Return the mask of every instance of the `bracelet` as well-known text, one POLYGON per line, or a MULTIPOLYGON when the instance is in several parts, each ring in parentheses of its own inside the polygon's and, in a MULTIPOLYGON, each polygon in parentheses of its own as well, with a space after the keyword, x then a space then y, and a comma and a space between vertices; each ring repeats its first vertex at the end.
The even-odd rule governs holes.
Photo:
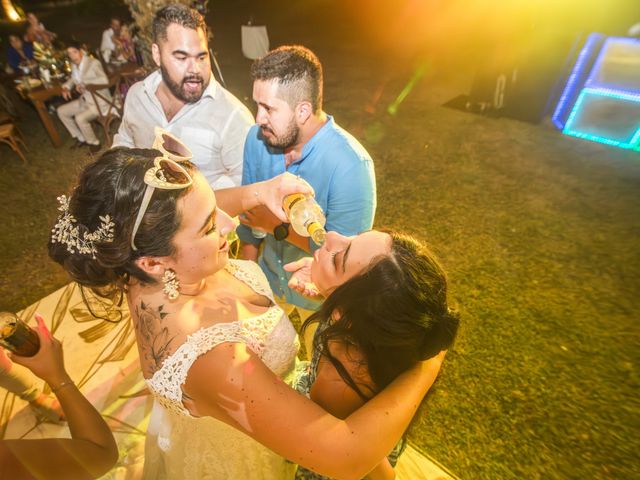
POLYGON ((253 200, 255 201, 256 205, 257 206, 258 206, 262 205, 260 193, 259 189, 257 189, 253 191, 253 200))
POLYGON ((55 393, 61 389, 67 386, 71 385, 75 385, 73 381, 70 379, 62 382, 58 385, 56 387, 52 387, 51 390, 52 393, 55 393))

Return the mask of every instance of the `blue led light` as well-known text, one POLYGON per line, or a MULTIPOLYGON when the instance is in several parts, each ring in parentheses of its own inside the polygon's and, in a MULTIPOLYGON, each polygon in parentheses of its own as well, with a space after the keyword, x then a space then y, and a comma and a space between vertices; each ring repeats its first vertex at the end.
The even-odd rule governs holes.
MULTIPOLYGON (((611 85, 604 84, 597 81, 596 77, 600 71, 603 63, 611 46, 617 44, 627 45, 637 48, 640 44, 640 40, 638 39, 625 37, 608 37, 605 41, 585 83, 585 87, 604 88, 610 87, 611 85)), ((615 91, 618 91, 633 94, 640 94, 640 90, 616 87, 615 91)))
POLYGON ((561 119, 564 115, 569 100, 573 98, 576 92, 578 80, 584 73, 585 64, 590 57, 593 49, 603 37, 601 34, 593 33, 588 36, 585 44, 580 52, 563 91, 552 118, 553 123, 561 130, 566 126, 562 123, 561 119))
POLYGON ((638 126, 628 142, 615 139, 578 130, 574 125, 574 121, 581 111, 585 99, 590 95, 611 98, 615 100, 638 103, 640 107, 640 94, 635 94, 608 89, 598 88, 588 88, 582 90, 566 123, 563 132, 565 134, 580 138, 602 143, 620 148, 640 150, 640 116, 638 119, 638 126))

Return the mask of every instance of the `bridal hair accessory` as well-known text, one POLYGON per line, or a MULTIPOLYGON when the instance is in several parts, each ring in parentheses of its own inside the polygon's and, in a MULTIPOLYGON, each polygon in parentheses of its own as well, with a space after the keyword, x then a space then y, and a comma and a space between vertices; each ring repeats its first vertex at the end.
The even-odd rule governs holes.
POLYGON ((65 244, 69 253, 73 254, 77 252, 84 255, 91 255, 95 260, 97 251, 94 243, 105 242, 112 242, 114 238, 114 223, 109 215, 99 216, 101 222, 97 229, 93 232, 84 232, 80 235, 80 228, 75 217, 69 213, 69 199, 65 194, 57 198, 60 204, 58 208, 62 213, 58 218, 57 222, 52 230, 51 242, 65 244))
POLYGON ((179 295, 179 282, 174 271, 170 269, 166 269, 164 273, 162 280, 164 285, 163 290, 164 294, 171 300, 176 300, 179 295))
POLYGON ((148 207, 153 194, 156 188, 168 190, 175 189, 185 189, 193 183, 192 178, 186 169, 174 160, 166 157, 156 157, 154 161, 154 166, 147 170, 144 177, 144 182, 146 186, 142 201, 135 220, 131 236, 131 248, 136 252, 135 238, 136 234, 148 207))

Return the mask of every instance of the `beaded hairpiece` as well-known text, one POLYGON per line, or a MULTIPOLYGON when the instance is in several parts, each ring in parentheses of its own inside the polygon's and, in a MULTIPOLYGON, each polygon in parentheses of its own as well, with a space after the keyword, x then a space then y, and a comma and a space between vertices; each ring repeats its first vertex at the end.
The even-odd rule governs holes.
POLYGON ((94 242, 112 242, 114 238, 114 224, 109 215, 103 216, 99 216, 101 223, 99 227, 93 232, 84 232, 80 235, 76 218, 69 213, 69 199, 65 194, 57 198, 60 203, 59 209, 62 213, 58 218, 57 222, 52 230, 51 242, 65 244, 69 253, 78 253, 86 255, 91 255, 94 260, 97 250, 94 242))

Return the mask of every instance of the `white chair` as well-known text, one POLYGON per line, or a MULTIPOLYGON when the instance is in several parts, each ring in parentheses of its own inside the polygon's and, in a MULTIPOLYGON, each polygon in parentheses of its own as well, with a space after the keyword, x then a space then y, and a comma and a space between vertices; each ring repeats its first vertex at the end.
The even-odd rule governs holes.
POLYGON ((252 60, 264 56, 269 50, 269 41, 266 26, 242 25, 241 28, 242 52, 245 57, 252 60))

